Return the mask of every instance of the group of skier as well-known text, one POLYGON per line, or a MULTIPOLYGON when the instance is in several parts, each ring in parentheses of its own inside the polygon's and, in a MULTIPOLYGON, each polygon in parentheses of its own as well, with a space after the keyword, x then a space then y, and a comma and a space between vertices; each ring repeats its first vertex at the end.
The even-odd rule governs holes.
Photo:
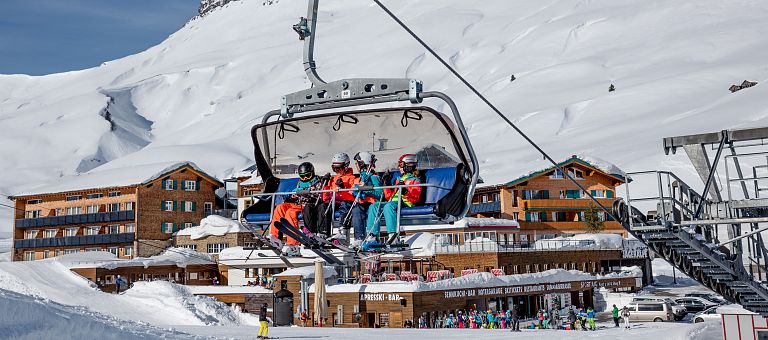
POLYGON ((417 156, 413 154, 404 154, 399 158, 398 165, 401 176, 392 184, 406 187, 388 188, 380 188, 391 182, 391 172, 386 172, 380 176, 376 171, 376 158, 374 154, 363 151, 356 154, 353 158, 358 174, 350 167, 350 157, 345 153, 337 153, 332 158, 331 170, 334 174, 328 173, 321 177, 317 175, 313 164, 309 162, 301 163, 298 167, 299 180, 291 195, 285 198, 284 202, 275 206, 270 224, 270 242, 275 246, 282 246, 282 252, 288 256, 298 256, 300 242, 288 236, 284 244, 279 239, 280 232, 275 224, 284 218, 295 227, 299 226, 298 214, 302 211, 304 226, 302 232, 332 241, 339 242, 345 239, 344 230, 354 229, 354 239, 348 244, 353 248, 364 248, 369 243, 376 242, 379 236, 380 222, 384 219, 389 237, 386 243, 392 243, 398 234, 398 222, 397 218, 398 200, 405 207, 412 207, 418 202, 421 195, 417 156), (334 215, 339 215, 341 227, 335 235, 331 235, 334 215))

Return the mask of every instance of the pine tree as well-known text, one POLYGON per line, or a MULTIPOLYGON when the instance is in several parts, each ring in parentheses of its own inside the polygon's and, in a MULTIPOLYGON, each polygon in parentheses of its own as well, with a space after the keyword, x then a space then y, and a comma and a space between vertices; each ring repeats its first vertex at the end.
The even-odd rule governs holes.
POLYGON ((584 213, 585 230, 589 233, 598 233, 602 231, 605 227, 604 222, 600 219, 598 214, 599 210, 591 203, 584 213))

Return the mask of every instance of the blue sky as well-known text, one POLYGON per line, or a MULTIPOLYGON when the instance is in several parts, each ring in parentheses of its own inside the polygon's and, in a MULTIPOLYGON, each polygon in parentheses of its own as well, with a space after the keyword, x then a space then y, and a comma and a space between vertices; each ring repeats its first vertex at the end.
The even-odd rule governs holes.
POLYGON ((177 30, 190 18, 196 15, 199 0, 0 0, 0 74, 14 74, 19 73, 39 75, 76 70, 97 66, 103 62, 116 59, 142 51, 162 41, 169 35, 177 30))

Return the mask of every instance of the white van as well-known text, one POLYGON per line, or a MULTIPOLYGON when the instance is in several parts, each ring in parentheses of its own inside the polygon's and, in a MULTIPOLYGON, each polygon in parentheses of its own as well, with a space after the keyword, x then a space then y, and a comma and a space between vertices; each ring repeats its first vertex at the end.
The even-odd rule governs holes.
POLYGON ((630 321, 642 321, 665 322, 669 322, 674 321, 674 315, 671 307, 667 302, 653 301, 636 301, 627 305, 630 315, 630 321))
POLYGON ((679 321, 683 319, 688 313, 687 309, 682 305, 678 303, 670 297, 648 296, 640 296, 632 298, 632 302, 647 301, 651 301, 664 302, 668 303, 671 307, 674 317, 675 321, 679 321))

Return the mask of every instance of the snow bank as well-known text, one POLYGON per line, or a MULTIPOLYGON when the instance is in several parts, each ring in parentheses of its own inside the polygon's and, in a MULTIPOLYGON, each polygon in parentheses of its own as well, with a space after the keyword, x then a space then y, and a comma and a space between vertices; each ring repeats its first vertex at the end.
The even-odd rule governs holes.
POLYGON ((33 261, 31 262, 20 262, 0 263, 0 288, 33 297, 66 305, 84 307, 91 311, 108 315, 121 319, 141 321, 157 325, 209 325, 213 324, 228 325, 242 324, 247 325, 258 324, 250 315, 246 315, 227 305, 203 296, 196 296, 184 286, 163 281, 143 282, 135 282, 132 288, 120 295, 100 291, 88 280, 72 272, 59 261, 33 261))
POLYGON ((406 252, 415 257, 426 257, 434 255, 434 243, 436 238, 434 234, 426 232, 418 232, 405 239, 405 243, 409 245, 410 250, 406 252))
POLYGON ((56 261, 69 268, 90 268, 94 267, 98 268, 113 269, 120 267, 129 267, 140 266, 146 268, 152 266, 171 265, 175 265, 183 268, 190 264, 209 265, 217 264, 210 254, 203 253, 199 253, 193 250, 185 248, 168 248, 163 253, 154 256, 145 258, 141 257, 130 259, 119 259, 113 254, 101 251, 95 252, 82 252, 64 255, 43 261, 56 261))
POLYGON ((3 338, 14 339, 151 339, 159 338, 178 339, 187 339, 191 335, 176 331, 157 328, 130 320, 118 320, 113 317, 91 311, 81 307, 66 306, 55 302, 38 299, 22 294, 0 289, 0 309, 3 313, 0 323, 3 338))
POLYGON ((191 236, 192 241, 210 236, 221 236, 232 233, 250 232, 247 228, 243 227, 239 222, 217 215, 211 215, 202 219, 199 226, 184 229, 177 232, 177 235, 191 236))
POLYGON ((193 294, 242 294, 240 293, 249 294, 270 294, 274 292, 269 289, 259 286, 194 286, 190 285, 185 287, 193 294))
MULTIPOLYGON (((12 244, 12 239, 10 238, 0 238, 0 262, 6 262, 10 261, 12 244)), ((0 235, 1 236, 6 236, 4 235, 0 235)))
MULTIPOLYGON (((315 274, 315 270, 314 266, 308 266, 304 267, 292 268, 286 270, 281 273, 272 275, 276 277, 287 276, 300 276, 305 279, 310 278, 314 278, 315 274)), ((331 266, 324 266, 323 274, 326 279, 337 275, 335 267, 331 266)))

